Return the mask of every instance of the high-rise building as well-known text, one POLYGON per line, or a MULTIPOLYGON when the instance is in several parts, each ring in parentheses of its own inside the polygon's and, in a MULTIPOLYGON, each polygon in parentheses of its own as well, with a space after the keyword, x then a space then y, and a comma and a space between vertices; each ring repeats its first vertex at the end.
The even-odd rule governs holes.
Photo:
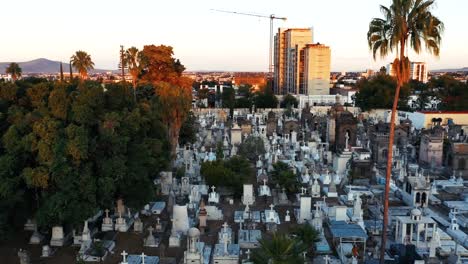
POLYGON ((295 93, 293 94, 299 93, 299 81, 300 83, 299 74, 299 62, 300 52, 305 46, 305 45, 313 42, 313 33, 311 28, 297 28, 285 29, 279 28, 275 38, 274 62, 275 70, 274 78, 275 80, 275 92, 278 94, 295 93))
MULTIPOLYGON (((427 83, 428 79, 428 75, 427 64, 424 62, 411 62, 410 69, 410 79, 412 80, 416 80, 425 83, 427 83)), ((387 73, 391 76, 396 76, 396 73, 392 63, 391 63, 387 65, 387 73)))
POLYGON ((301 50, 300 71, 300 89, 299 93, 309 95, 328 95, 329 93, 330 85, 331 51, 329 47, 318 43, 316 44, 308 44, 301 50))

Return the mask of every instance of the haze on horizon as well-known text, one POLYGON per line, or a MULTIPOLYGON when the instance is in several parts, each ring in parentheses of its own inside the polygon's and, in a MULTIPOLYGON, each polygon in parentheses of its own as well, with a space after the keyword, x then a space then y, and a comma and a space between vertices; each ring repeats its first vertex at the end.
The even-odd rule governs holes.
MULTIPOLYGON (((323 1, 311 0, 284 1, 272 0, 236 0, 222 1, 208 0, 192 1, 188 0, 176 1, 113 0, 102 0, 98 1, 84 0, 73 4, 57 0, 16 0, 2 3, 3 14, 0 18, 2 26, 2 41, 0 45, 0 61, 24 61, 40 58, 45 58, 67 62, 72 54, 79 49, 90 53, 98 69, 117 69, 120 45, 139 47, 149 44, 174 46, 175 57, 180 59, 189 71, 204 70, 245 71, 267 71, 268 58, 269 20, 260 18, 215 12, 209 9, 216 9, 263 14, 274 14, 288 18, 287 22, 275 21, 275 30, 279 27, 314 27, 314 42, 319 42, 330 46, 332 50, 332 71, 354 71, 379 68, 393 60, 392 55, 382 61, 373 61, 372 56, 368 49, 366 37, 369 22, 374 17, 381 17, 378 4, 389 5, 391 0, 362 0, 354 1, 332 0, 323 1)), ((468 66, 468 36, 466 32, 468 1, 460 0, 437 0, 434 12, 445 24, 445 31, 443 36, 440 59, 424 53, 419 56, 410 53, 410 58, 414 61, 427 61, 430 69, 459 68, 468 66)))

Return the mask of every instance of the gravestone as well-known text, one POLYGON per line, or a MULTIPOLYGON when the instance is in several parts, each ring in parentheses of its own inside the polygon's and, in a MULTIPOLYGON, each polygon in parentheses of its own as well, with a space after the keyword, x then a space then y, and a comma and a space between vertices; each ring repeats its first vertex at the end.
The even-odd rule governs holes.
POLYGON ((103 218, 103 222, 102 223, 101 228, 103 232, 110 231, 114 230, 113 220, 109 217, 109 209, 106 209, 105 212, 106 216, 103 218))
POLYGON ((143 232, 143 223, 139 217, 134 221, 134 232, 138 232, 139 233, 143 232))
POLYGON ((186 234, 189 228, 189 221, 188 214, 187 205, 174 205, 172 219, 174 220, 173 223, 173 230, 177 233, 181 233, 186 234))
POLYGON ((157 247, 156 239, 155 238, 153 234, 153 230, 154 230, 152 226, 151 225, 148 229, 149 233, 147 237, 144 242, 144 246, 147 247, 157 247))
POLYGON ((209 193, 208 202, 209 203, 219 203, 219 198, 220 200, 219 194, 215 192, 215 188, 217 187, 213 186, 211 187, 212 191, 212 192, 209 193))
POLYGON ((297 218, 298 223, 302 224, 310 220, 311 218, 311 197, 300 197, 300 203, 299 214, 297 218))
POLYGON ((122 217, 122 213, 119 212, 119 216, 116 220, 115 227, 115 231, 123 232, 127 232, 128 230, 126 219, 122 217))
POLYGON ((291 220, 290 215, 290 211, 288 210, 286 211, 285 222, 290 222, 291 220))
POLYGON ((52 253, 51 250, 50 246, 48 245, 44 245, 42 248, 42 253, 41 257, 50 257, 52 253))
POLYGON ((188 195, 190 192, 190 186, 189 177, 182 177, 181 180, 181 193, 184 195, 188 195))
POLYGON ((242 203, 245 205, 253 205, 255 201, 253 190, 253 185, 251 184, 244 184, 243 186, 243 190, 242 203))
POLYGON ((117 205, 116 210, 117 214, 125 214, 125 206, 123 202, 123 199, 118 199, 117 201, 117 205))
POLYGON ((30 236, 29 244, 35 244, 33 245, 41 244, 44 238, 43 235, 40 234, 37 229, 37 226, 36 226, 34 231, 31 237, 30 236))
POLYGON ((29 264, 31 263, 30 256, 29 252, 25 250, 21 249, 18 251, 18 255, 20 264, 29 264))
POLYGON ((65 242, 65 235, 62 226, 54 226, 52 229, 52 235, 50 243, 51 246, 55 246, 59 247, 64 246, 65 242))
POLYGON ((283 186, 281 193, 279 195, 278 204, 281 205, 288 205, 289 203, 288 196, 287 196, 285 188, 283 186))

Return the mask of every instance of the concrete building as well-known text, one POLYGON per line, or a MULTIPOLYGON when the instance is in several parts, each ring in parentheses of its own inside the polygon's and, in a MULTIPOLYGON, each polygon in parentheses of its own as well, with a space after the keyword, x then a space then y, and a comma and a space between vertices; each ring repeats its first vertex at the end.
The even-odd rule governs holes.
MULTIPOLYGON (((419 81, 425 83, 427 83, 428 79, 428 71, 427 66, 425 62, 411 62, 410 69, 410 79, 419 81)), ((387 71, 387 74, 391 76, 396 76, 396 73, 392 63, 391 63, 386 66, 387 71)))
POLYGON ((274 90, 277 95, 290 93, 295 94, 320 95, 329 95, 330 64, 330 48, 324 45, 318 44, 313 44, 313 32, 311 28, 301 28, 281 29, 281 27, 275 37, 274 50, 274 90))
POLYGON ((301 51, 301 57, 299 70, 300 80, 300 94, 313 95, 328 95, 330 87, 331 49, 327 46, 318 43, 316 44, 307 44, 301 51))

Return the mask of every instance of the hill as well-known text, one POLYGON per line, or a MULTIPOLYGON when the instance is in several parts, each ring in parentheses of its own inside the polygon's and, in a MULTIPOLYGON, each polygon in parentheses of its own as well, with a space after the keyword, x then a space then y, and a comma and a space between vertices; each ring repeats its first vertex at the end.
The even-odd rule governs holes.
MULTIPOLYGON (((60 61, 53 61, 48 59, 42 58, 24 62, 17 62, 22 69, 23 74, 42 73, 58 73, 60 70, 60 61)), ((0 62, 0 73, 4 74, 6 69, 11 62, 0 62)), ((69 73, 69 63, 63 63, 63 69, 64 73, 69 73)), ((95 69, 90 72, 95 73, 100 73, 107 72, 110 70, 95 69)))

